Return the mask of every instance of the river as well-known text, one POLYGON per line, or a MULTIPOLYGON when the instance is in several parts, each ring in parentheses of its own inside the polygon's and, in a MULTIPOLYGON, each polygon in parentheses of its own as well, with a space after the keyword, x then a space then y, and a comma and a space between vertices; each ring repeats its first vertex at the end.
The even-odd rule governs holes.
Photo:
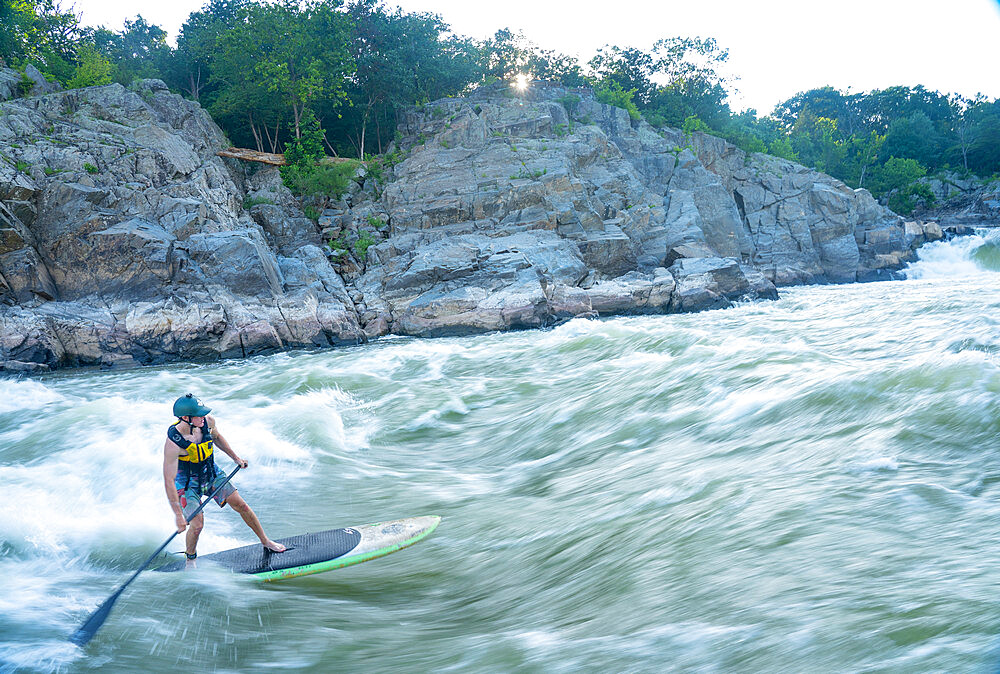
MULTIPOLYGON (((287 353, 245 360, 112 371, 70 371, 0 381, 0 670, 88 672, 185 671, 778 672, 970 672, 997 664, 1000 629, 1000 229, 923 248, 906 281, 782 289, 780 300, 697 314, 572 321, 550 330, 428 340, 393 338, 354 348, 287 353), (444 517, 435 535, 411 548, 359 566, 264 586, 211 568, 183 574, 144 573, 131 585, 94 641, 82 651, 65 639, 171 532, 173 521, 162 487, 162 448, 172 400, 190 390, 213 408, 221 431, 250 464, 235 480, 273 537, 424 514, 444 517)), ((236 513, 211 506, 199 551, 205 553, 255 541, 236 513)))

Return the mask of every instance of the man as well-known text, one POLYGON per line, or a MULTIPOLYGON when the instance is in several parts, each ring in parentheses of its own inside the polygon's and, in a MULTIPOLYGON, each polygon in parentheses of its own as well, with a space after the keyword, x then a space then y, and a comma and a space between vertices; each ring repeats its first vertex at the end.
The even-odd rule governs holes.
MULTIPOLYGON (((226 474, 216 468, 213 448, 219 447, 242 468, 247 468, 247 461, 238 457, 224 437, 218 431, 214 418, 208 415, 211 410, 189 392, 175 401, 172 412, 179 420, 168 428, 164 451, 163 473, 168 500, 175 514, 178 533, 183 532, 188 527, 187 516, 198 508, 201 496, 212 494, 226 479, 226 474)), ((228 504, 237 511, 261 542, 265 549, 274 552, 284 552, 286 547, 268 538, 254 512, 230 482, 220 489, 213 499, 222 507, 228 504)), ((186 555, 189 561, 196 558, 196 545, 204 523, 204 513, 200 512, 190 523, 186 536, 186 555)))

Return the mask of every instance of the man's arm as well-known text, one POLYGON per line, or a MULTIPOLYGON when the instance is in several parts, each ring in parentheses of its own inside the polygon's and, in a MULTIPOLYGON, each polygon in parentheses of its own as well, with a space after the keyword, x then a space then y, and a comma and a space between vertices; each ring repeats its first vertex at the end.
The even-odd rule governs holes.
POLYGON ((237 455, 223 435, 218 431, 214 417, 207 417, 207 422, 210 427, 215 446, 218 447, 225 453, 232 458, 234 462, 242 468, 247 468, 248 462, 237 455))
POLYGON ((178 468, 178 458, 182 450, 169 439, 165 441, 163 471, 165 488, 168 500, 175 516, 178 533, 185 531, 187 524, 179 502, 179 496, 176 489, 175 480, 178 468))

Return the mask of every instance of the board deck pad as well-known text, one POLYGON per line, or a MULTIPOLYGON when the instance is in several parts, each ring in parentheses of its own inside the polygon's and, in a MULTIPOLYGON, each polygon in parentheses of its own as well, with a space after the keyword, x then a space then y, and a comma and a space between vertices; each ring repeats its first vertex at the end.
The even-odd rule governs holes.
MULTIPOLYGON (((409 546, 428 536, 439 524, 440 516, 422 516, 362 526, 336 529, 315 533, 309 533, 278 539, 288 550, 281 553, 266 551, 259 543, 197 557, 197 563, 206 562, 227 568, 237 573, 251 574, 263 580, 273 580, 311 574, 342 567, 376 558, 409 546)), ((187 568, 186 559, 166 564, 155 570, 166 572, 181 571, 187 568)))

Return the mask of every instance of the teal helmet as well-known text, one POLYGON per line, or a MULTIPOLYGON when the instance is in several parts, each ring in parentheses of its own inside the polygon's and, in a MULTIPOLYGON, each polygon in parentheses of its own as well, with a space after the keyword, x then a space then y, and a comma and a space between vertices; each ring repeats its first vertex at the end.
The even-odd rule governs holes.
POLYGON ((173 415, 179 418, 185 416, 194 417, 203 417, 210 413, 211 409, 207 407, 197 398, 192 393, 188 393, 174 401, 173 407, 173 415))

